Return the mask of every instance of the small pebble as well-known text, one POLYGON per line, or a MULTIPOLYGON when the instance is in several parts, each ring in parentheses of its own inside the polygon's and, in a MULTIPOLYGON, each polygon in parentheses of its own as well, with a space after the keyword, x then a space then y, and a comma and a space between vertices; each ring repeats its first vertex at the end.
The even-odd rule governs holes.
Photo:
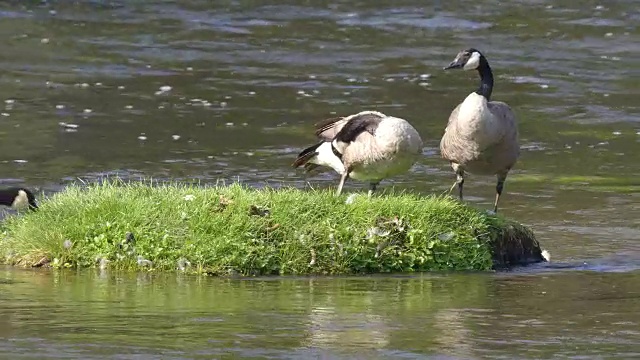
POLYGON ((104 258, 100 258, 99 262, 99 266, 100 270, 105 270, 108 264, 109 260, 104 258))
POLYGON ((41 38, 41 43, 44 44, 50 43, 48 42, 51 41, 47 38, 43 38, 42 40, 41 38))
POLYGON ((438 239, 442 241, 448 241, 452 239, 456 235, 452 232, 447 232, 449 233, 443 233, 439 235, 438 234, 438 239))
POLYGON ((120 90, 126 89, 124 88, 126 87, 121 85, 116 88, 120 90))
POLYGON ((227 122, 225 125, 229 127, 235 126, 234 125, 234 123, 232 122, 227 122))
POLYGON ((16 163, 25 163, 29 162, 27 160, 17 159, 16 160, 12 160, 16 163))
POLYGON ((181 271, 185 271, 186 269, 187 268, 191 266, 191 263, 187 260, 183 258, 182 258, 177 261, 177 269, 179 269, 181 271))
POLYGON ((141 135, 137 137, 139 138, 138 139, 142 141, 143 141, 147 140, 147 136, 141 135))
POLYGON ((619 131, 615 131, 613 132, 612 133, 612 134, 617 136, 621 135, 621 132, 619 131))
POLYGON ((88 109, 84 109, 83 112, 86 113, 92 113, 92 110, 87 108, 88 109))
POLYGON ((125 109, 132 109, 133 107, 133 105, 127 105, 126 104, 125 109))
POLYGON ((226 107, 227 106, 227 102, 223 102, 225 101, 221 102, 220 103, 221 108, 222 107, 226 107))
POLYGON ((540 84, 539 87, 543 89, 545 89, 549 88, 549 85, 545 84, 540 84))
POLYGON ((65 108, 65 105, 64 105, 58 104, 60 105, 56 105, 56 109, 60 109, 58 110, 63 109, 65 108))
POLYGON ((426 80, 430 78, 431 78, 431 74, 422 74, 419 76, 421 80, 426 80))
POLYGON ((193 71, 193 67, 187 67, 186 70, 189 71, 193 71))
POLYGON ((100 82, 97 82, 96 81, 95 86, 101 86, 104 85, 100 82))
POLYGON ((172 135, 172 139, 175 141, 179 140, 181 137, 180 135, 172 135))
POLYGON ((8 104, 14 104, 15 102, 15 100, 13 99, 9 99, 5 100, 5 103, 8 104))
POLYGON ((153 266, 153 262, 149 260, 142 258, 144 257, 140 255, 137 257, 137 261, 138 265, 143 266, 153 266))
POLYGON ((68 239, 63 242, 63 247, 66 249, 70 249, 72 246, 72 242, 68 239))
POLYGON ((312 266, 316 264, 316 254, 314 249, 311 249, 311 259, 309 263, 309 266, 312 266))
POLYGON ((9 117, 10 115, 9 113, 3 112, 1 113, 0 114, 1 116, 5 117, 9 117))

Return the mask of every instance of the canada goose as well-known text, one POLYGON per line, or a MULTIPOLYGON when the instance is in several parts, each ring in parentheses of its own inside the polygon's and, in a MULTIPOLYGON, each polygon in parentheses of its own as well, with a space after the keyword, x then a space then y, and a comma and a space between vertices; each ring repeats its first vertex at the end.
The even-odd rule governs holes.
POLYGON ((22 210, 28 208, 31 210, 35 210, 38 208, 36 200, 34 194, 29 190, 25 188, 9 188, 0 190, 0 205, 7 206, 17 210, 22 210))
POLYGON ((444 70, 452 69, 477 70, 480 75, 480 85, 478 90, 469 94, 452 112, 440 143, 441 156, 449 161, 456 174, 456 181, 451 188, 451 192, 458 184, 460 201, 463 197, 463 187, 465 171, 485 175, 497 175, 497 180, 494 210, 497 214, 499 200, 502 193, 507 174, 516 162, 520 154, 517 124, 516 118, 510 107, 505 102, 490 101, 494 83, 492 71, 487 60, 480 51, 471 48, 459 52, 456 57, 444 70))
POLYGON ((322 141, 303 150, 292 165, 296 168, 303 165, 307 172, 312 170, 319 166, 325 166, 333 169, 341 175, 337 191, 337 196, 341 194, 344 183, 349 178, 366 181, 370 184, 368 195, 371 196, 382 179, 408 171, 421 154, 423 143, 420 136, 413 126, 403 119, 393 117, 374 111, 363 111, 350 116, 333 118, 317 123, 315 134, 322 141))

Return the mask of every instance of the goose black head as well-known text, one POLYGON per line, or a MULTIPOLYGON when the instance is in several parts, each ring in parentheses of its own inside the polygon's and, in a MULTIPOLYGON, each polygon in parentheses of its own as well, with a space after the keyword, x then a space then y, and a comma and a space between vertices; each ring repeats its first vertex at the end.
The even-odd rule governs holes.
POLYGON ((484 57, 480 51, 474 48, 470 48, 459 52, 455 58, 448 66, 444 67, 444 70, 455 69, 471 70, 475 70, 479 68, 484 57))
POLYGON ((36 201, 35 196, 31 191, 25 188, 19 187, 21 188, 12 188, 0 190, 0 205, 4 205, 19 210, 27 208, 34 211, 38 209, 38 206, 36 201))

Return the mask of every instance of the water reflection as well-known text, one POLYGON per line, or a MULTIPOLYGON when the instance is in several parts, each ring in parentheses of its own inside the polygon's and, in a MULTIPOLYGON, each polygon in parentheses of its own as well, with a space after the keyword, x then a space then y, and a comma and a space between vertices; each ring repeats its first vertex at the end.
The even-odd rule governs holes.
POLYGON ((495 357, 545 357, 551 354, 570 356, 596 356, 606 354, 628 358, 634 354, 639 322, 640 273, 560 272, 532 275, 521 273, 491 275, 481 274, 345 278, 271 278, 239 280, 142 274, 46 272, 4 269, 0 274, 5 281, 0 285, 4 297, 0 315, 1 326, 0 347, 3 352, 36 347, 38 343, 53 344, 49 355, 78 356, 99 347, 102 354, 112 356, 133 351, 141 355, 162 354, 176 358, 199 355, 273 356, 288 357, 323 355, 331 357, 444 356, 459 358, 495 357))

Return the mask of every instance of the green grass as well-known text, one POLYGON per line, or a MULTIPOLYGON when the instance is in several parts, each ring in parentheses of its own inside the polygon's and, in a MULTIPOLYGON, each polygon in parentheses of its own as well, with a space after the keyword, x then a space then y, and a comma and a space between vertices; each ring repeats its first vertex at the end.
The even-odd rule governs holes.
POLYGON ((540 249, 532 233, 526 227, 475 209, 449 197, 422 197, 412 194, 381 193, 369 199, 360 193, 351 204, 346 204, 347 195, 334 196, 333 190, 253 189, 238 185, 213 187, 173 184, 152 186, 148 183, 109 181, 84 187, 71 186, 47 199, 41 199, 39 211, 9 217, 2 225, 3 236, 0 240, 0 259, 9 264, 31 266, 44 264, 56 267, 102 267, 131 270, 174 270, 220 275, 232 274, 251 275, 290 274, 340 274, 450 270, 489 270, 509 262, 523 254, 533 254, 539 258, 540 249))

